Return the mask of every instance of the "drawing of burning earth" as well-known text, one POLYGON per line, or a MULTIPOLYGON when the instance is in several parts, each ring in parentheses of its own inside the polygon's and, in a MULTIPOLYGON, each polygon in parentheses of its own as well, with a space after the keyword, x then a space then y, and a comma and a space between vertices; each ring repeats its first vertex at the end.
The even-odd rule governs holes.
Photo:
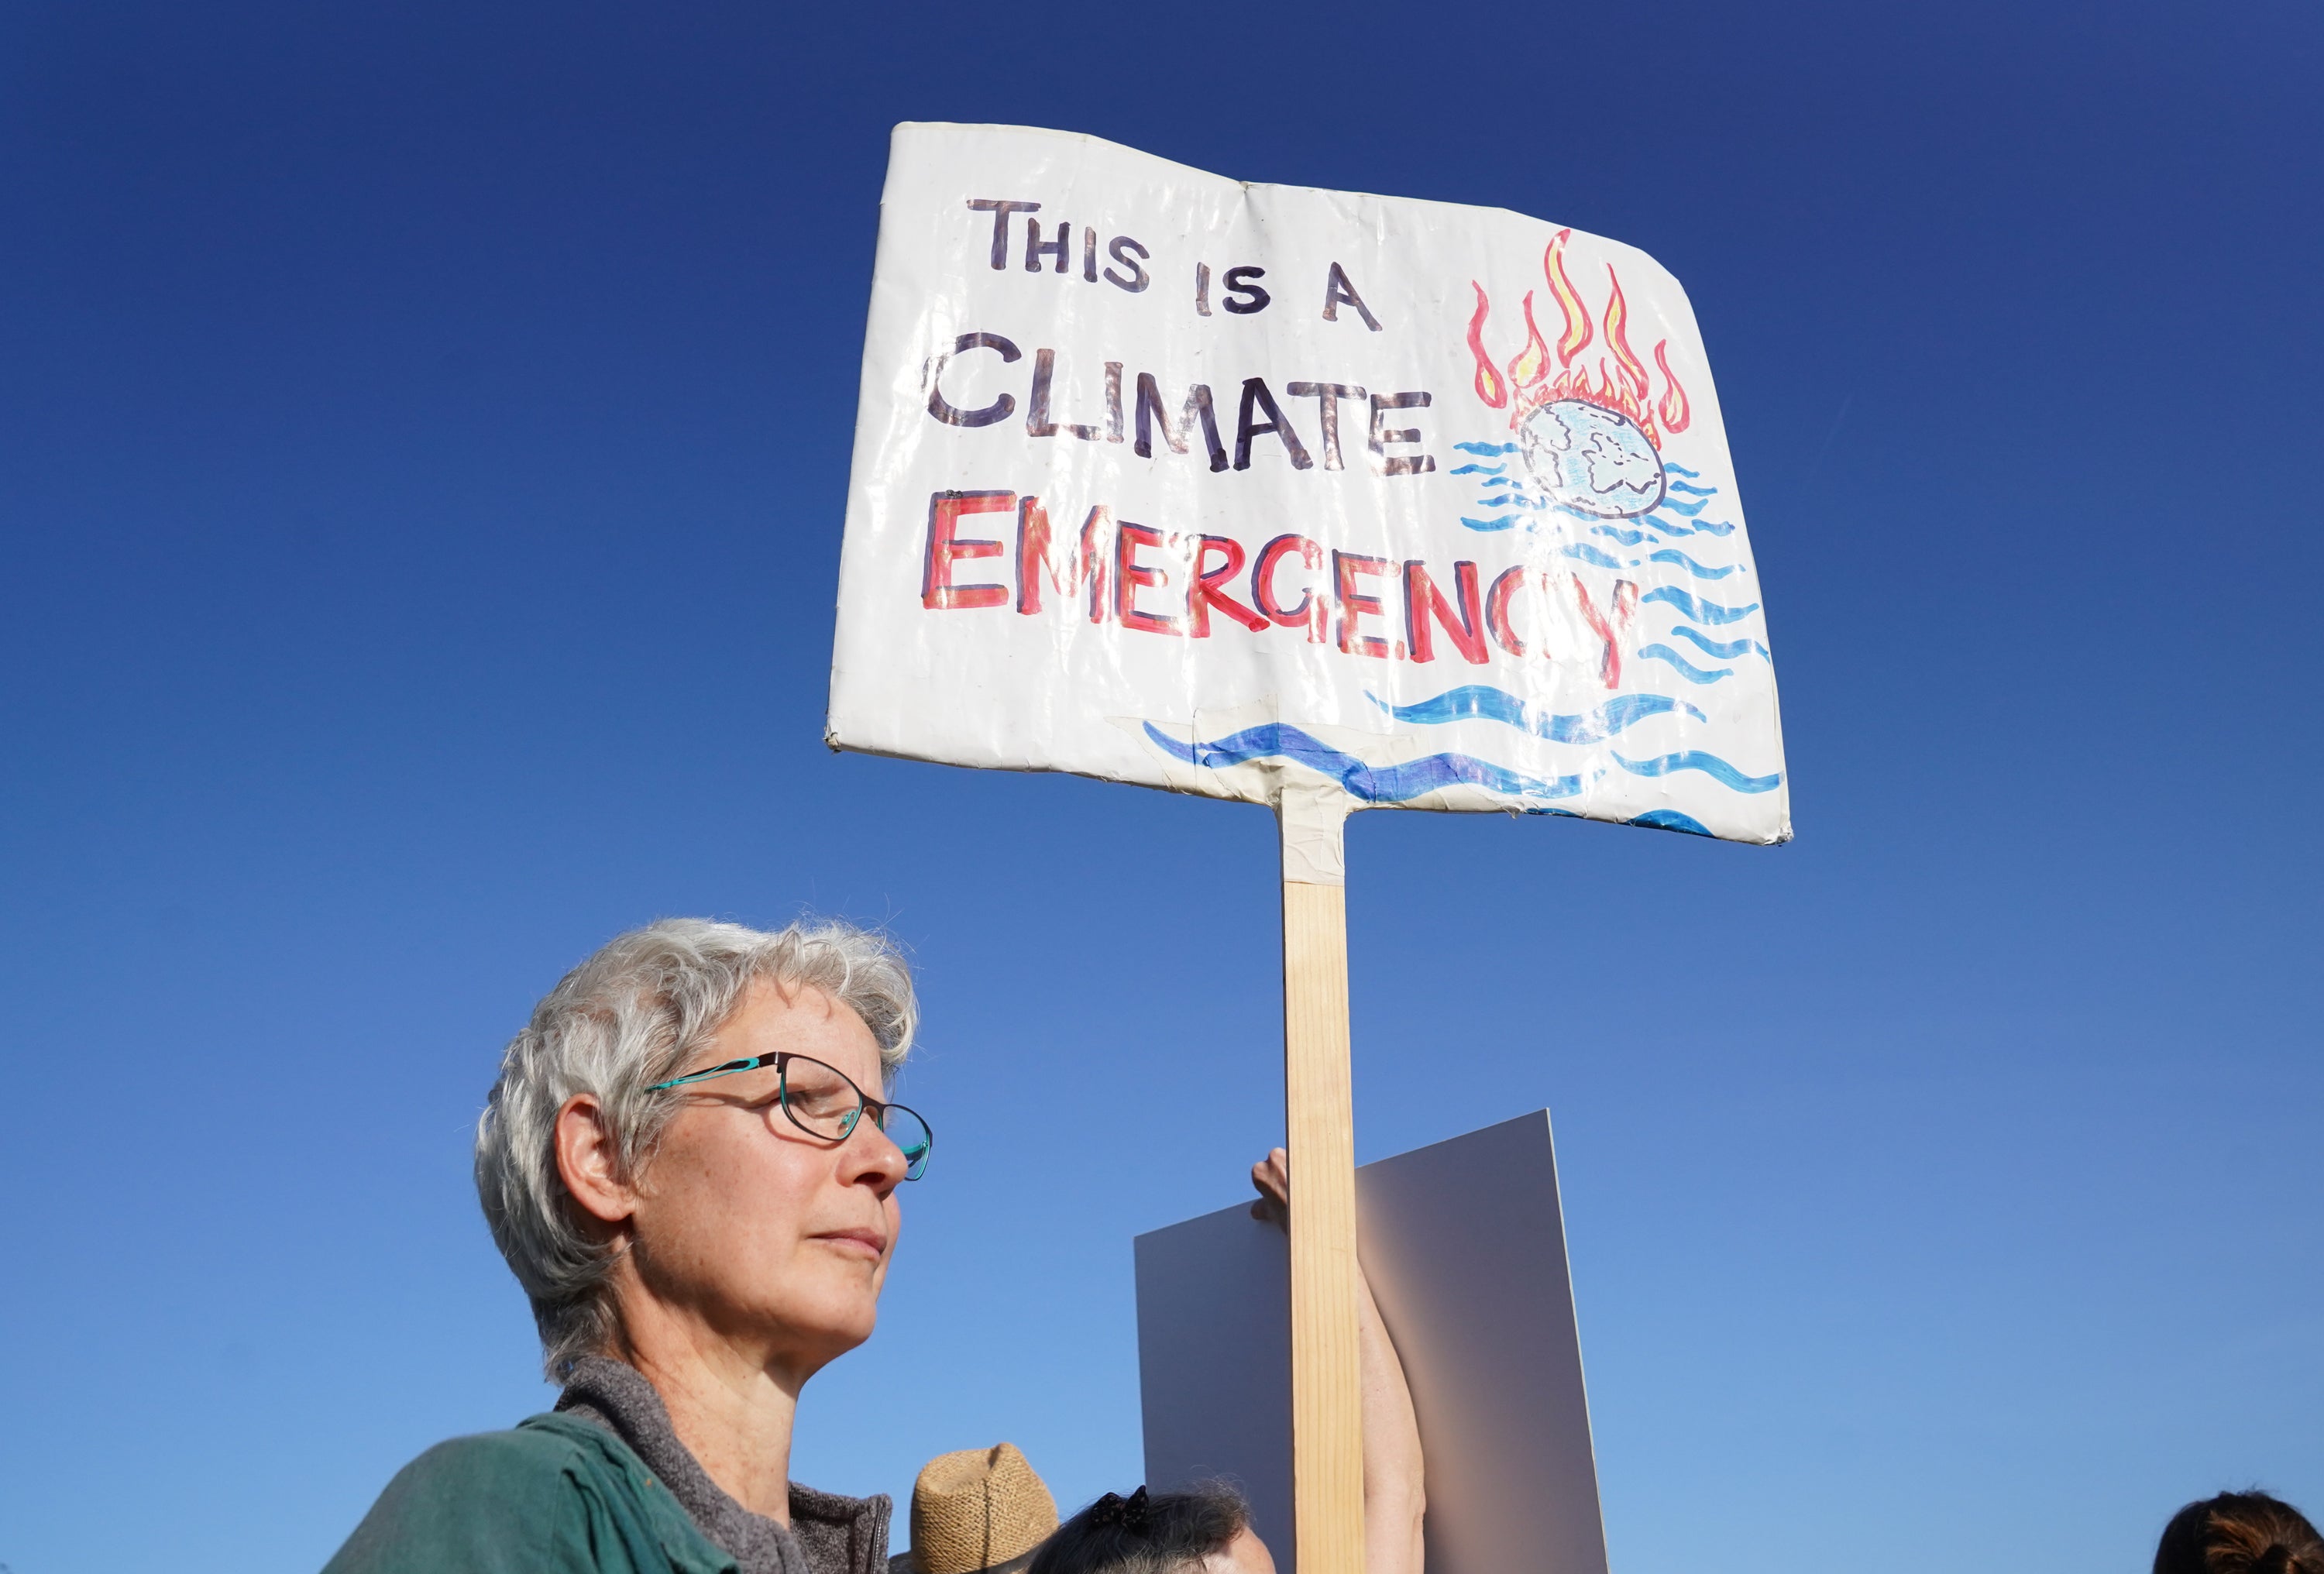
POLYGON ((1563 331, 1554 348, 1545 342, 1535 319, 1533 293, 1522 298, 1526 344, 1503 368, 1483 345, 1491 305, 1482 286, 1472 282, 1478 302, 1468 330, 1479 398, 1492 410, 1507 409, 1524 465, 1544 501, 1574 514, 1600 520, 1644 517, 1664 502, 1667 482, 1660 452, 1663 434, 1684 431, 1692 419, 1687 396, 1668 366, 1665 341, 1656 343, 1652 353, 1665 385, 1661 398, 1650 402, 1652 376, 1627 341, 1628 306, 1618 276, 1609 268, 1609 294, 1601 324, 1593 320, 1565 272, 1563 254, 1572 231, 1559 231, 1543 259, 1545 277, 1563 315, 1563 331), (1595 339, 1602 353, 1576 364, 1595 339))

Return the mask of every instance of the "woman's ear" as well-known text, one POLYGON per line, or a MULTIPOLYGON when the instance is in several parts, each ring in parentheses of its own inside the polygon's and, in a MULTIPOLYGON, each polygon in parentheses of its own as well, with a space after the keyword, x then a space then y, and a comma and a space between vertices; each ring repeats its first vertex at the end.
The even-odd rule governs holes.
POLYGON ((594 1093, 575 1094, 560 1107, 555 1121, 553 1147, 559 1175, 567 1192, 585 1212, 607 1225, 617 1225, 632 1216, 636 1204, 635 1193, 622 1175, 615 1142, 606 1122, 603 1104, 594 1093))

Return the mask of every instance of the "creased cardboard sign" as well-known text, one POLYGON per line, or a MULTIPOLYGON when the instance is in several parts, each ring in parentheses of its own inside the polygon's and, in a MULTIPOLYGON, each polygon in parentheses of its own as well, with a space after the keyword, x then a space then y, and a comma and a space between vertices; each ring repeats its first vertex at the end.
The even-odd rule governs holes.
POLYGON ((1220 797, 1276 804, 1288 784, 1365 805, 1563 814, 1765 843, 1790 836, 1777 699, 1760 586, 1700 332, 1677 281, 1635 248, 1501 210, 1232 181, 1084 136, 1019 127, 904 124, 896 130, 883 203, 846 522, 827 739, 834 746, 974 767, 1059 770, 1220 797))

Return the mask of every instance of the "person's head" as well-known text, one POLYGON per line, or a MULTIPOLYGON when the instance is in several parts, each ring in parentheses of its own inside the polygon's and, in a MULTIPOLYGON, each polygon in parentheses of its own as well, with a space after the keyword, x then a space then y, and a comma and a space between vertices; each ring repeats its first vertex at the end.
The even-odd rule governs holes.
POLYGON ((476 1136, 475 1182, 494 1240, 531 1301, 549 1375, 557 1379, 584 1354, 628 1355, 644 1325, 678 1325, 800 1379, 868 1337, 900 1220, 894 1190, 914 1166, 890 1133, 927 1155, 915 1118, 877 1106, 913 1037, 917 1014, 908 968, 885 937, 834 922, 798 924, 774 934, 702 920, 667 919, 616 938, 563 978, 507 1047, 476 1136))
POLYGON ((2255 1491, 2225 1494, 2189 1504, 2173 1516, 2163 1533, 2153 1564, 2154 1574, 2324 1574, 2324 1543, 2312 1525, 2294 1509, 2265 1493, 2255 1491))
POLYGON ((1025 1574, 1274 1574, 1272 1557, 1250 1526, 1249 1510, 1240 1493, 1222 1484, 1206 1484, 1185 1492, 1155 1496, 1141 1487, 1128 1499, 1109 1493, 1064 1523, 1037 1551, 1025 1574))

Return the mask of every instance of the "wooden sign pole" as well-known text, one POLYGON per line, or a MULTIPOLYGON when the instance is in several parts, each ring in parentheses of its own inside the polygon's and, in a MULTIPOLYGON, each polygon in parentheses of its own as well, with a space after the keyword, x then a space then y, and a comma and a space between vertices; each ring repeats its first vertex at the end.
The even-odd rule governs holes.
POLYGON ((1348 801, 1333 787, 1305 788, 1286 782, 1278 806, 1283 853, 1283 916, 1287 1146, 1296 1180, 1296 1201, 1290 1211, 1292 1402, 1296 1574, 1363 1574, 1365 1555, 1357 1300, 1358 1283, 1342 830, 1348 801))

